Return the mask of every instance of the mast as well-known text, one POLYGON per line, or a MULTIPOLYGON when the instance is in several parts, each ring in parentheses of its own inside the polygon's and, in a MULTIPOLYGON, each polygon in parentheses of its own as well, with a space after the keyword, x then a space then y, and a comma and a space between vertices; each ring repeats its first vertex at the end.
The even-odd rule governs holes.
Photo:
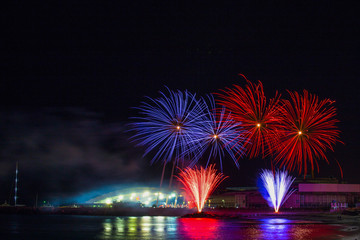
POLYGON ((15 183, 15 188, 14 201, 14 205, 17 206, 17 191, 18 175, 18 160, 16 163, 16 168, 15 183))
POLYGON ((36 195, 35 206, 36 209, 38 206, 38 192, 36 195))

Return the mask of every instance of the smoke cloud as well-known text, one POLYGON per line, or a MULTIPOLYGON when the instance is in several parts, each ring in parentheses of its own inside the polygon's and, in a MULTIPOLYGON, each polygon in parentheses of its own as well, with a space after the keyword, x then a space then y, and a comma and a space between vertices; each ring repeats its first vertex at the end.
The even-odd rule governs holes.
POLYGON ((154 167, 153 171, 149 171, 149 161, 142 158, 143 151, 137 147, 129 140, 130 134, 127 130, 128 126, 124 123, 104 122, 99 114, 88 112, 81 109, 48 109, 43 111, 29 112, 20 111, 3 113, 0 122, 0 201, 12 201, 16 162, 19 161, 19 203, 32 203, 37 193, 41 199, 61 199, 108 185, 153 181, 154 178, 158 180, 158 168, 154 167))

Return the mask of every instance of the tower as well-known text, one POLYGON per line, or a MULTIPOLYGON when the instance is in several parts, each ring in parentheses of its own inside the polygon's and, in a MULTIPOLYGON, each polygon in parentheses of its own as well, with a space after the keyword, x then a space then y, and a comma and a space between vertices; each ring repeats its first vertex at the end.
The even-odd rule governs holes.
POLYGON ((14 205, 17 206, 17 191, 18 175, 18 162, 16 162, 16 167, 15 182, 15 188, 14 192, 15 190, 14 199, 14 205))

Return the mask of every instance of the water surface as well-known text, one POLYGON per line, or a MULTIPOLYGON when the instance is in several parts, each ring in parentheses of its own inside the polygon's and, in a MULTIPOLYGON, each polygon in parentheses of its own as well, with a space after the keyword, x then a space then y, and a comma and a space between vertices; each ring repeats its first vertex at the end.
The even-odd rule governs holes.
POLYGON ((339 226, 324 224, 318 222, 290 220, 285 218, 271 218, 248 220, 213 219, 199 218, 155 217, 146 216, 142 217, 121 217, 87 216, 49 215, 25 216, 27 215, 0 215, 0 239, 35 239, 39 240, 48 239, 137 239, 244 239, 248 240, 255 239, 276 239, 283 240, 294 239, 298 240, 313 239, 341 239, 347 236, 345 233, 339 230, 339 226))

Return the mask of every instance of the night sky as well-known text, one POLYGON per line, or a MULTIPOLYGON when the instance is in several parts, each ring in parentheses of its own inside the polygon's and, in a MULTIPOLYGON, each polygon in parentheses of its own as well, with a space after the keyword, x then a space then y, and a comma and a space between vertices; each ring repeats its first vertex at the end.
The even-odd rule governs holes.
MULTIPOLYGON (((317 177, 341 177, 334 158, 342 164, 345 182, 360 183, 359 170, 359 115, 360 93, 359 89, 360 63, 359 58, 360 28, 359 7, 354 4, 344 4, 339 1, 321 1, 284 5, 269 1, 260 5, 241 3, 237 1, 218 4, 186 5, 170 1, 161 4, 149 1, 74 1, 47 1, 12 1, 11 5, 1 6, 0 75, 0 203, 8 200, 11 193, 16 161, 20 163, 19 202, 31 205, 37 192, 41 199, 61 199, 108 186, 138 183, 158 185, 161 172, 161 164, 150 165, 149 157, 142 158, 143 149, 136 147, 128 139, 132 133, 127 132, 129 119, 137 114, 133 107, 139 106, 145 96, 156 97, 167 88, 193 91, 201 96, 238 84, 243 86, 245 81, 237 75, 242 72, 251 81, 263 81, 265 93, 269 98, 274 96, 276 89, 286 98, 286 90, 302 91, 306 89, 322 98, 329 98, 336 101, 341 139, 345 144, 336 144, 334 153, 328 152, 330 166, 320 160, 320 173, 316 173, 317 177)), ((221 186, 254 186, 259 168, 269 167, 269 160, 244 158, 240 162, 240 170, 236 169, 230 159, 225 159, 224 173, 231 177, 221 186)))

